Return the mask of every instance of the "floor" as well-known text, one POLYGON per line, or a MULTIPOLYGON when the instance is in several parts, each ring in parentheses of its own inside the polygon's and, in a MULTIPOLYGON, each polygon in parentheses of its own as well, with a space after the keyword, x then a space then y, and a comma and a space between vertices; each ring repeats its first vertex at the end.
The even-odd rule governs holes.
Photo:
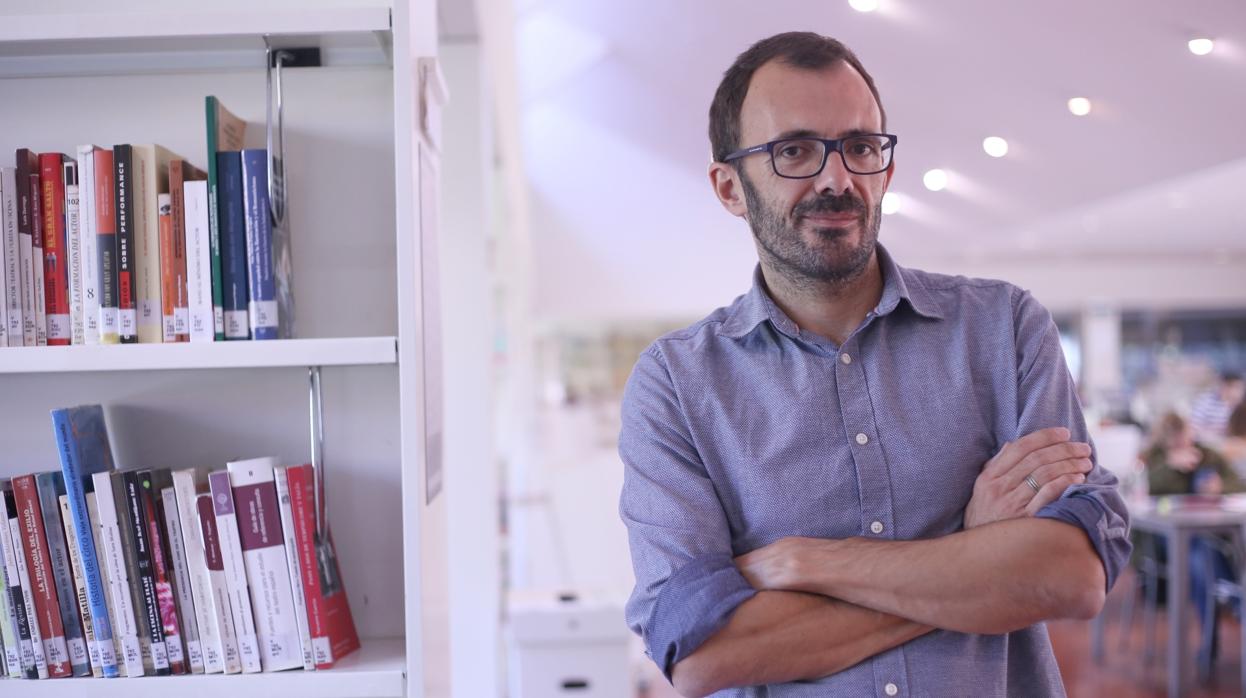
MULTIPOLYGON (((1120 608, 1125 595, 1134 588, 1133 579, 1126 573, 1118 582, 1107 602, 1108 625, 1105 656, 1102 663, 1096 663, 1091 656, 1091 622, 1059 621, 1049 623, 1049 631, 1069 698, 1166 698, 1166 634, 1166 620, 1162 608, 1156 623, 1154 660, 1147 662, 1144 656, 1144 630, 1140 610, 1136 611, 1126 648, 1121 648, 1120 608)), ((1189 698, 1236 698, 1246 694, 1241 688, 1240 673, 1241 644, 1239 624, 1226 613, 1221 622, 1221 654, 1213 676, 1207 685, 1192 683, 1183 695, 1189 698)), ((648 690, 642 690, 637 698, 678 698, 676 694, 651 664, 643 672, 648 690)), ((1191 622, 1189 648, 1197 647, 1197 631, 1191 622)))

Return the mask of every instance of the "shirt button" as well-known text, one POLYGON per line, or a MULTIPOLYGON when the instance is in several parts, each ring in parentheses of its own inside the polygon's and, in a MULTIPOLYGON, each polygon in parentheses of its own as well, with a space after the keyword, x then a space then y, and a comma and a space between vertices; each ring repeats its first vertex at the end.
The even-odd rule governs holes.
POLYGON ((866 445, 869 441, 868 436, 864 433, 858 433, 855 438, 857 444, 862 445, 866 445))
POLYGON ((852 363, 852 358, 849 353, 843 352, 840 356, 841 363, 847 365, 852 363))
POLYGON ((878 521, 873 521, 870 526, 870 530, 875 534, 881 534, 884 529, 884 525, 878 521))
POLYGON ((898 694, 898 687, 893 683, 887 683, 884 687, 884 692, 889 696, 894 696, 898 694))

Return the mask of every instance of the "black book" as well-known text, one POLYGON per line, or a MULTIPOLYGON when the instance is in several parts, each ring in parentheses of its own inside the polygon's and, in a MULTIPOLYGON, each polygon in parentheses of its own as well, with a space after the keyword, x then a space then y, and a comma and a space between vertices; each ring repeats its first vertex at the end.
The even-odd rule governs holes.
POLYGON ((132 145, 122 144, 113 147, 114 174, 116 242, 117 246, 116 265, 119 336, 121 343, 137 343, 137 303, 135 241, 137 206, 134 200, 133 165, 134 161, 132 145))
POLYGON ((4 566, 4 574, 11 612, 15 617, 18 648, 18 654, 24 676, 29 679, 38 679, 38 671, 34 659, 30 626, 31 619, 27 612, 24 594, 20 579, 16 571, 15 555, 21 555, 22 551, 18 550, 10 531, 10 519, 16 520, 16 505, 11 487, 6 480, 3 484, 3 496, 0 501, 3 506, 0 515, 4 517, 0 533, 7 536, 3 542, 5 550, 4 559, 0 561, 4 566), (5 561, 13 561, 12 565, 5 561))
POLYGON ((138 588, 140 643, 144 630, 149 640, 151 660, 156 675, 167 675, 171 673, 159 606, 151 547, 151 538, 148 532, 146 511, 141 482, 137 472, 127 471, 122 473, 122 491, 128 536, 126 540, 132 548, 135 565, 135 575, 132 579, 138 588))

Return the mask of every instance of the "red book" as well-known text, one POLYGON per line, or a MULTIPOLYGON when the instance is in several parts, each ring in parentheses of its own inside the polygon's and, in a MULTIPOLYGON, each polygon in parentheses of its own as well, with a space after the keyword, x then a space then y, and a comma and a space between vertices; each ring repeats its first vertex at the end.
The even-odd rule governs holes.
POLYGON ((112 151, 108 149, 94 150, 96 221, 96 231, 98 242, 98 272, 100 307, 100 316, 99 320, 101 344, 115 344, 119 342, 117 247, 115 204, 115 177, 112 151))
POLYGON ((310 464, 287 467, 296 543, 298 550, 314 658, 317 670, 331 668, 336 661, 358 649, 360 645, 330 535, 323 549, 318 550, 316 543, 316 521, 313 468, 310 464))
POLYGON ((19 516, 21 546, 28 568, 36 610, 36 617, 44 644, 49 677, 70 677, 73 673, 59 608, 59 601, 56 589, 35 479, 33 475, 12 478, 13 493, 19 516))
POLYGON ((39 157, 41 188, 41 222, 44 258, 44 273, 47 340, 48 345, 70 345, 72 337, 72 329, 68 291, 69 275, 69 260, 65 221, 65 189, 62 173, 63 162, 67 157, 60 153, 41 153, 39 157))

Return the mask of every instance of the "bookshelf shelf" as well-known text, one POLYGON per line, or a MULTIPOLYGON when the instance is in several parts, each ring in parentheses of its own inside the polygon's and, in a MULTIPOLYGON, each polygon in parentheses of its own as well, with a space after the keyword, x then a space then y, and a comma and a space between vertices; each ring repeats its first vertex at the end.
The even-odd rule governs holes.
POLYGON ((272 698, 276 696, 299 696, 303 698, 337 698, 341 696, 355 696, 359 698, 399 698, 404 696, 405 679, 404 640, 398 639, 363 639, 360 651, 342 659, 332 670, 311 672, 297 671, 236 675, 189 675, 165 677, 122 678, 109 680, 84 678, 32 681, 8 681, 4 683, 5 689, 17 688, 20 695, 36 698, 44 696, 65 696, 68 685, 79 685, 84 693, 96 698, 134 698, 137 683, 141 683, 145 689, 159 689, 161 695, 183 698, 272 698))
POLYGON ((0 374, 49 373, 150 370, 373 365, 394 365, 397 361, 397 339, 391 336, 374 337, 201 343, 110 345, 55 347, 16 347, 0 349, 0 374))

